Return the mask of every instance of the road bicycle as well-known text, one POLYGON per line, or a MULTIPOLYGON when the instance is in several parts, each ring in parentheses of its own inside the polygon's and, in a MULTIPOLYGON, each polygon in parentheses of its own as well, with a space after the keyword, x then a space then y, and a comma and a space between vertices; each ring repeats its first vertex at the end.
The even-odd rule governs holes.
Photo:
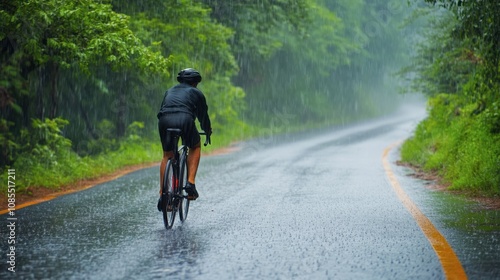
MULTIPOLYGON (((181 129, 168 128, 166 133, 171 133, 174 143, 174 154, 173 158, 169 159, 166 166, 163 179, 162 198, 161 208, 164 224, 167 229, 171 229, 174 223, 177 212, 178 211, 181 222, 185 221, 188 214, 190 201, 188 198, 188 194, 185 189, 188 177, 187 158, 190 149, 184 145, 178 146, 178 142, 181 134, 181 129)), ((204 146, 210 145, 210 136, 204 132, 200 132, 200 135, 206 135, 204 146)))

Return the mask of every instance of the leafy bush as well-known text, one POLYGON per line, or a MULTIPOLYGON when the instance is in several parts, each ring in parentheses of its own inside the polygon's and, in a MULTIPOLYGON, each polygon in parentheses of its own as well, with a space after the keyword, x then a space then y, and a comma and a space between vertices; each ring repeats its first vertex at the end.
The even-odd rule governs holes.
POLYGON ((20 138, 17 141, 17 158, 13 164, 12 168, 16 168, 17 174, 21 174, 24 181, 21 185, 21 189, 25 188, 33 181, 39 181, 46 185, 50 186, 63 183, 61 173, 66 172, 64 163, 68 161, 72 156, 71 145, 71 141, 62 135, 61 130, 69 122, 60 118, 55 119, 47 119, 43 121, 38 119, 32 119, 31 129, 22 129, 20 138), (59 170, 52 176, 47 174, 55 170, 59 170))
POLYGON ((0 119, 0 167, 6 166, 11 164, 14 160, 16 153, 20 146, 16 143, 14 134, 10 131, 10 127, 12 127, 13 123, 8 121, 4 119, 0 119))
POLYGON ((452 189, 457 189, 492 195, 500 194, 500 135, 492 133, 492 118, 494 107, 477 114, 478 104, 465 104, 458 96, 441 94, 429 100, 429 117, 418 125, 414 137, 404 143, 401 152, 402 160, 423 167, 424 170, 437 172, 450 184, 452 189))
MULTIPOLYGON (((84 179, 97 177, 114 171, 124 166, 156 161, 161 158, 161 148, 159 143, 146 141, 141 137, 143 124, 134 122, 129 127, 129 136, 121 141, 113 140, 116 146, 114 150, 106 150, 96 156, 89 156, 81 157, 71 149, 71 141, 63 136, 62 130, 69 122, 65 120, 58 118, 44 120, 34 119, 30 129, 22 130, 22 136, 18 141, 17 145, 19 153, 15 162, 0 172, 6 177, 7 168, 15 168, 18 175, 16 188, 18 192, 26 191, 29 187, 40 186, 51 188, 57 188, 84 179)), ((0 192, 6 193, 6 186, 3 186, 0 192)))

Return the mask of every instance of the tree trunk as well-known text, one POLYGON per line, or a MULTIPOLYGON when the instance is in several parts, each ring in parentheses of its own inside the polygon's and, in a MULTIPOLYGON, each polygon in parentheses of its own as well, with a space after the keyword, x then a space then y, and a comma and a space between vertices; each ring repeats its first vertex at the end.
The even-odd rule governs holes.
POLYGON ((99 138, 98 134, 95 131, 90 121, 87 113, 84 107, 83 106, 82 102, 77 103, 79 104, 80 113, 85 123, 87 131, 89 134, 94 140, 99 138))
POLYGON ((116 128, 116 132, 118 137, 122 137, 125 135, 126 129, 126 119, 128 107, 127 105, 126 94, 126 89, 125 85, 127 81, 127 72, 123 73, 123 79, 114 82, 118 83, 116 88, 118 89, 117 93, 118 97, 117 119, 116 128))
POLYGON ((45 69, 41 66, 38 70, 38 77, 39 83, 37 87, 36 85, 36 112, 37 118, 41 119, 39 120, 44 120, 45 116, 45 110, 43 94, 43 90, 45 82, 45 69))
POLYGON ((49 67, 50 71, 51 87, 50 97, 51 103, 51 108, 49 116, 52 120, 56 117, 58 105, 58 90, 57 86, 58 78, 58 67, 55 63, 51 63, 49 67))
POLYGON ((125 134, 126 126, 126 115, 127 107, 125 95, 123 92, 120 92, 118 99, 118 103, 117 122, 117 136, 122 138, 125 134))

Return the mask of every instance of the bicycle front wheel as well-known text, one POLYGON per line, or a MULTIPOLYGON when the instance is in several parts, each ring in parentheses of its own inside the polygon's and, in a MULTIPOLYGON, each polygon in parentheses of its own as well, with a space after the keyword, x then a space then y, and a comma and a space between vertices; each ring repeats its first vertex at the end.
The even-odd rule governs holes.
POLYGON ((189 207, 190 202, 188 199, 188 195, 184 188, 187 182, 188 175, 187 162, 187 153, 186 149, 183 149, 183 150, 180 157, 179 184, 181 188, 181 194, 182 198, 180 204, 180 209, 179 213, 180 219, 183 223, 187 218, 189 207))
POLYGON ((162 207, 163 219, 166 229, 172 228, 175 218, 176 210, 178 205, 174 205, 174 197, 175 177, 173 165, 170 159, 167 164, 165 169, 163 181, 162 202, 162 207))

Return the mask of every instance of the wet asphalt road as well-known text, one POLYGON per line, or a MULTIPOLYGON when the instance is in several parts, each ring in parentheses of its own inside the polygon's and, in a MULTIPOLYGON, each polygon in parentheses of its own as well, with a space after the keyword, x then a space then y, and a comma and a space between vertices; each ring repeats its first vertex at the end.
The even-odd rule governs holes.
MULTIPOLYGON (((312 133, 264 138, 239 144, 240 150, 230 154, 203 158, 197 179, 200 198, 191 205, 188 221, 182 225, 177 219, 173 230, 165 230, 160 214, 156 209, 158 167, 148 168, 81 192, 58 198, 48 202, 17 210, 16 244, 16 273, 7 272, 6 255, 8 228, 1 227, 2 241, 1 279, 285 279, 445 279, 443 269, 431 245, 392 189, 382 165, 382 152, 391 144, 409 137, 416 124, 424 117, 426 110, 405 108, 397 115, 349 126, 312 133)), ((457 253, 470 279, 500 279, 500 216, 498 211, 485 212, 459 197, 451 197, 425 189, 425 182, 408 177, 409 170, 394 164, 398 157, 398 149, 393 149, 388 157, 392 167, 406 192, 444 235, 457 253)))

